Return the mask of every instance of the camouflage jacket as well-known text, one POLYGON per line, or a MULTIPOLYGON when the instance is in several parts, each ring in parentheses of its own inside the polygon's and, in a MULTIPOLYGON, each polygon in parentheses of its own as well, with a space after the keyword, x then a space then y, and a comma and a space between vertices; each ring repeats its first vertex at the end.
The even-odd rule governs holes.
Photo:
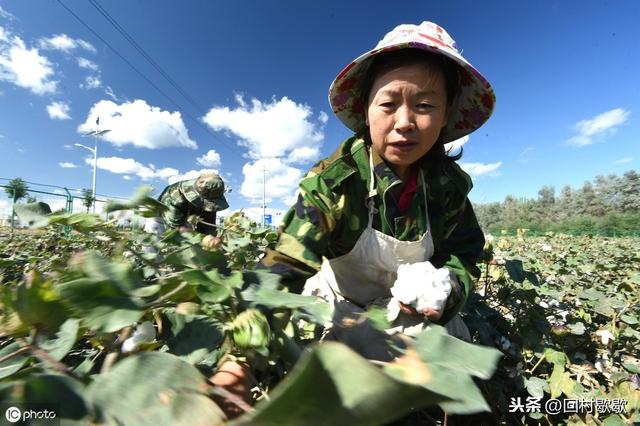
MULTIPOLYGON (((177 182, 166 187, 159 197, 159 201, 166 205, 169 209, 164 212, 162 217, 166 226, 176 228, 184 225, 188 226, 187 219, 192 215, 197 215, 204 221, 212 224, 216 223, 216 211, 205 211, 201 203, 190 202, 181 189, 181 182, 177 182)), ((216 231, 215 227, 202 223, 198 223, 196 227, 196 231, 204 234, 210 234, 215 235, 216 231)))
MULTIPOLYGON (((299 183, 300 194, 296 203, 285 215, 279 231, 279 237, 275 250, 268 250, 259 266, 281 275, 283 284, 295 292, 301 292, 306 280, 319 270, 324 256, 330 259, 348 253, 368 224, 368 212, 365 201, 368 192, 369 172, 368 151, 363 140, 354 137, 347 140, 332 155, 316 164, 299 183)), ((462 288, 452 292, 440 323, 446 322, 461 310, 480 273, 475 264, 482 252, 484 237, 467 196, 472 187, 470 177, 454 162, 442 162, 423 167, 426 185, 428 211, 434 245, 434 254, 430 260, 437 268, 445 266, 455 273, 462 288)), ((427 228, 422 184, 418 180, 418 189, 403 217, 400 213, 397 202, 403 183, 374 150, 373 154, 374 174, 378 195, 375 199, 378 212, 373 219, 374 228, 399 240, 415 241, 422 237, 427 228)))

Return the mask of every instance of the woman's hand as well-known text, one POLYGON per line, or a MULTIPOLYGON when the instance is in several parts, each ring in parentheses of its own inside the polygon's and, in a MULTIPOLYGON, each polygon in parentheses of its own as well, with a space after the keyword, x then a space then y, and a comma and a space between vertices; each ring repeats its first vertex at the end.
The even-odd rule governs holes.
POLYGON ((405 304, 401 302, 398 302, 400 306, 400 311, 406 315, 419 316, 421 315, 426 317, 430 320, 434 321, 439 320, 442 316, 442 311, 432 308, 426 308, 419 313, 415 308, 410 305, 405 304))

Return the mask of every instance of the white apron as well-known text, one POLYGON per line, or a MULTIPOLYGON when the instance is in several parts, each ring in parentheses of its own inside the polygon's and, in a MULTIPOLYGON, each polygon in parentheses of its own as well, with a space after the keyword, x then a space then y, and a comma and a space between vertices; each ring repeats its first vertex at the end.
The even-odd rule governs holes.
MULTIPOLYGON (((401 241, 372 228, 373 215, 376 211, 373 198, 376 194, 372 158, 370 154, 370 181, 368 197, 368 224, 351 251, 343 255, 329 260, 324 256, 320 271, 306 281, 303 294, 318 296, 333 304, 334 309, 332 322, 325 325, 323 339, 341 341, 367 358, 388 361, 398 354, 386 341, 385 336, 361 316, 368 306, 375 305, 385 308, 391 297, 390 290, 397 277, 397 269, 401 264, 422 262, 431 259, 434 249, 427 209, 426 189, 423 172, 420 170, 427 224, 427 232, 417 241, 401 241)), ((386 332, 391 335, 398 333, 412 335, 421 332, 430 322, 423 318, 401 313, 386 332)), ((458 315, 445 325, 450 334, 470 341, 469 331, 458 315)))

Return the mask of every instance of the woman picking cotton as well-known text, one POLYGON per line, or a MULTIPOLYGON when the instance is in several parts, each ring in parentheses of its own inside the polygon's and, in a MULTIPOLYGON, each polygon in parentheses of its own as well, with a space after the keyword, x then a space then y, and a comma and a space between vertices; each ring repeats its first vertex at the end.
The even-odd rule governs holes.
POLYGON ((442 323, 462 337, 467 334, 458 315, 479 273, 475 263, 482 251, 484 239, 467 196, 471 188, 470 178, 445 151, 445 144, 467 135, 482 125, 492 113, 495 97, 491 86, 461 55, 445 30, 433 23, 425 22, 419 25, 402 25, 394 29, 372 50, 360 56, 339 73, 331 86, 329 95, 334 114, 356 134, 342 143, 336 152, 316 165, 301 181, 298 202, 285 216, 277 247, 263 259, 263 265, 282 275, 284 284, 294 291, 318 295, 333 302, 336 312, 329 337, 345 341, 365 356, 383 358, 366 338, 355 337, 359 332, 341 326, 341 317, 354 318, 369 305, 395 296, 389 305, 391 319, 396 305, 401 314, 394 319, 394 329, 406 332, 422 325, 425 319, 442 323))
POLYGON ((337 117, 355 133, 331 155, 314 166, 301 181, 298 201, 284 217, 276 249, 268 252, 260 265, 282 276, 282 283, 294 292, 317 295, 331 302, 334 308, 333 324, 328 324, 325 338, 342 341, 368 358, 387 360, 395 355, 360 314, 372 304, 387 306, 394 326, 389 332, 415 333, 431 321, 445 325, 451 334, 468 339, 468 333, 458 314, 479 275, 475 264, 482 251, 484 239, 467 196, 472 186, 470 178, 454 161, 460 157, 448 157, 444 145, 475 131, 490 117, 496 99, 490 84, 460 54, 448 33, 436 24, 424 22, 419 25, 400 25, 384 37, 375 48, 360 56, 340 72, 330 87, 329 100, 337 117))

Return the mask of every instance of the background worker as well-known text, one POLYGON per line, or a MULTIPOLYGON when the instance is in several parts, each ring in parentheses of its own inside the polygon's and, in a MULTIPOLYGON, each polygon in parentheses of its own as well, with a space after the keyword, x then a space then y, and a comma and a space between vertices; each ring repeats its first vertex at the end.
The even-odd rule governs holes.
POLYGON ((188 220, 190 216, 197 215, 202 221, 197 223, 195 230, 200 233, 214 235, 216 234, 216 212, 229 208, 228 203, 224 196, 225 186, 220 176, 214 173, 202 173, 198 178, 177 182, 166 187, 159 197, 160 201, 168 207, 162 217, 165 226, 173 228, 185 227, 192 228, 188 220))

